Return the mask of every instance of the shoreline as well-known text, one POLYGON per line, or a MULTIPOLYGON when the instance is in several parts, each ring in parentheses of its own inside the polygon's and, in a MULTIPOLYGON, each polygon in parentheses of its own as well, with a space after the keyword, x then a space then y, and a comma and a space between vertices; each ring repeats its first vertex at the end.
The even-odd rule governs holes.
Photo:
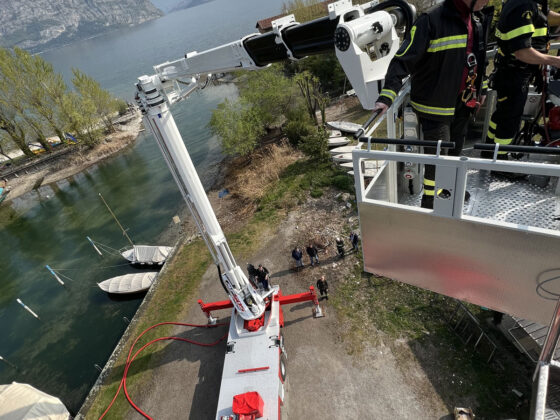
POLYGON ((135 142, 143 128, 141 112, 136 108, 133 113, 127 114, 121 118, 119 123, 115 123, 115 132, 106 135, 104 140, 93 148, 82 150, 78 149, 62 157, 52 164, 28 174, 21 175, 8 181, 9 192, 6 196, 5 202, 7 203, 39 187, 57 182, 77 174, 98 163, 117 154, 135 142))

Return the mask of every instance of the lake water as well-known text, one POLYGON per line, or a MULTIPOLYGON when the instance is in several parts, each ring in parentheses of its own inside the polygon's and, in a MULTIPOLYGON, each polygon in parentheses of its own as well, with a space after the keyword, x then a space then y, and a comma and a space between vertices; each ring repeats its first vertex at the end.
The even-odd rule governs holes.
MULTIPOLYGON (((77 411, 99 373, 95 365, 103 367, 142 299, 112 300, 96 286, 96 282, 135 270, 115 255, 98 256, 85 239, 86 235, 115 249, 125 246, 126 242, 97 195, 101 192, 135 242, 155 244, 170 225, 171 218, 183 208, 182 200, 160 153, 150 134, 143 132, 132 148, 69 179, 35 190, 0 207, 0 353, 10 364, 0 362, 0 383, 26 382, 60 398, 73 413, 77 411), (45 268, 46 263, 65 275, 66 285, 60 286, 45 268), (41 317, 36 320, 16 303, 18 297, 41 317)), ((253 32, 257 20, 279 14, 282 0, 216 0, 197 7, 177 12, 136 27, 124 29, 43 53, 43 57, 70 81, 72 67, 76 67, 98 80, 105 89, 126 100, 132 100, 136 78, 143 74, 151 74, 153 65, 176 59, 193 50, 201 51, 253 32)), ((207 127, 211 112, 224 98, 237 96, 236 88, 230 84, 204 90, 173 109, 174 116, 196 166, 208 188, 222 157, 218 140, 212 136, 207 127)))

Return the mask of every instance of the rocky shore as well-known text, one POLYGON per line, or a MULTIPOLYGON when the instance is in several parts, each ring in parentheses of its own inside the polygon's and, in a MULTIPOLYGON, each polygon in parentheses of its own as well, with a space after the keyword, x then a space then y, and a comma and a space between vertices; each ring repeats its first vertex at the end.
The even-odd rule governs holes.
POLYGON ((109 157, 122 150, 134 142, 143 128, 142 120, 142 116, 139 110, 135 110, 119 119, 115 126, 115 132, 107 135, 101 143, 90 149, 83 149, 63 156, 59 159, 45 167, 36 170, 10 179, 7 184, 10 190, 9 194, 6 197, 6 202, 14 199, 40 186, 56 182, 81 172, 87 168, 109 157))

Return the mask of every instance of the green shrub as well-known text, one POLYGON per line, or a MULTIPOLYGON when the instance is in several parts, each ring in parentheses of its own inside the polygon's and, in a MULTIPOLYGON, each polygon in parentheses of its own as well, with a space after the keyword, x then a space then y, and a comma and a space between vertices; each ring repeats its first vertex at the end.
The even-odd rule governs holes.
POLYGON ((299 149, 308 156, 320 162, 324 162, 330 160, 330 155, 328 151, 328 135, 325 129, 319 128, 315 128, 311 133, 305 136, 302 136, 300 144, 299 149))
POLYGON ((323 191, 319 189, 312 189, 310 193, 311 197, 316 198, 318 198, 322 196, 323 195, 323 191))
POLYGON ((341 174, 343 175, 337 175, 332 178, 332 186, 336 187, 338 189, 349 192, 352 192, 353 187, 352 178, 345 174, 341 174))

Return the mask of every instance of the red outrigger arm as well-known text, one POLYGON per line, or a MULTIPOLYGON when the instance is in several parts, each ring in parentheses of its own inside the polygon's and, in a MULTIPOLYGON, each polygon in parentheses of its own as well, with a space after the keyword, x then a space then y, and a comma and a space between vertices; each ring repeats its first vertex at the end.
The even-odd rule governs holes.
MULTIPOLYGON (((283 296, 280 290, 274 297, 274 299, 279 301, 280 305, 290 304, 308 301, 312 301, 317 306, 319 305, 318 298, 313 286, 310 286, 308 292, 283 296)), ((208 318, 212 318, 211 312, 217 310, 233 308, 233 303, 229 300, 205 303, 200 298, 198 302, 202 310, 208 318)))

